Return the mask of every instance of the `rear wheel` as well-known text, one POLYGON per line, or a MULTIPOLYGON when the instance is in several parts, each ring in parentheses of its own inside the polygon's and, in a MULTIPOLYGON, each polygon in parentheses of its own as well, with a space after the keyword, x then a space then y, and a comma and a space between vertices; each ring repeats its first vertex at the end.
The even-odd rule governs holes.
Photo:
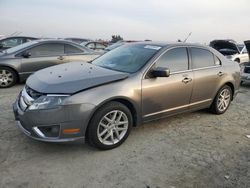
POLYGON ((15 72, 16 71, 14 71, 11 69, 7 67, 0 67, 0 88, 7 88, 12 86, 16 84, 17 80, 17 76, 15 72))
POLYGON ((123 143, 127 138, 130 132, 132 125, 132 116, 130 110, 124 105, 118 102, 110 102, 102 107, 98 110, 96 111, 89 125, 89 127, 87 133, 87 137, 90 144, 100 149, 104 150, 111 149, 117 147, 123 143))
POLYGON ((221 114, 225 113, 229 106, 231 102, 232 98, 232 89, 227 85, 226 85, 222 87, 217 94, 213 102, 213 103, 210 108, 213 113, 217 114, 221 114))

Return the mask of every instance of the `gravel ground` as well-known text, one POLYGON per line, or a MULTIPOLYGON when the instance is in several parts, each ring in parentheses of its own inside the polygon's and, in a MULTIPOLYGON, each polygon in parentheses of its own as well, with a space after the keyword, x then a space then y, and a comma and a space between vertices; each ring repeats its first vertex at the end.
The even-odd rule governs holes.
POLYGON ((84 144, 62 144, 44 143, 32 140, 26 137, 15 125, 11 107, 13 102, 23 85, 19 85, 12 88, 0 90, 0 129, 1 133, 0 140, 0 187, 85 187, 109 187, 163 188, 196 187, 250 187, 250 139, 246 137, 250 132, 250 85, 242 86, 238 96, 224 115, 213 115, 205 111, 200 111, 177 116, 149 123, 133 129, 127 141, 118 148, 108 151, 99 151, 84 144))

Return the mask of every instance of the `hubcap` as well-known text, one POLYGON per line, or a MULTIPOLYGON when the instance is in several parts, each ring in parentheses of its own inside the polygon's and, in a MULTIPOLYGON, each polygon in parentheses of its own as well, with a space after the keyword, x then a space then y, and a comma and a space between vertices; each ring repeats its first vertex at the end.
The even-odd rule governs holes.
POLYGON ((10 85, 13 81, 13 76, 11 72, 7 70, 1 69, 0 72, 0 86, 6 86, 10 85))
POLYGON ((98 126, 97 132, 98 138, 100 141, 102 143, 106 145, 113 145, 119 142, 125 135, 128 129, 128 119, 127 115, 123 112, 118 110, 114 110, 106 114, 101 120, 98 126))
POLYGON ((217 104, 219 111, 223 112, 224 111, 226 110, 230 102, 231 98, 231 94, 229 90, 227 89, 223 89, 220 94, 218 98, 217 104))

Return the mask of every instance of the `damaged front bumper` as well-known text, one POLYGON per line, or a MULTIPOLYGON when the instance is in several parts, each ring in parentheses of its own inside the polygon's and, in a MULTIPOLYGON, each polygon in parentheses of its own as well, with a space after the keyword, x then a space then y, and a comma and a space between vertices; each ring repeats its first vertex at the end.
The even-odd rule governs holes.
POLYGON ((13 110, 15 118, 17 125, 22 132, 29 137, 39 141, 52 142, 66 142, 77 141, 84 142, 85 138, 85 134, 92 110, 94 109, 94 105, 90 104, 77 104, 61 106, 57 108, 52 109, 34 110, 23 110, 20 106, 20 96, 13 105, 13 110))

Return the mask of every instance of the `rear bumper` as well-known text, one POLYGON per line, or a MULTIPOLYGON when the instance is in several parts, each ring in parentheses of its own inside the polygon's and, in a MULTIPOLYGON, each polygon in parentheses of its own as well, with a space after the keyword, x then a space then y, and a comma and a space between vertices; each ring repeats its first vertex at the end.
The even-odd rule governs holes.
POLYGON ((30 110, 22 111, 19 105, 17 100, 13 105, 13 110, 15 118, 17 125, 22 132, 27 136, 36 140, 48 142, 70 142, 75 141, 84 142, 85 138, 85 133, 88 123, 93 105, 85 104, 81 104, 62 106, 58 108, 54 109, 44 110, 30 110), (76 129, 80 131, 67 133, 64 131, 70 129, 76 129))

